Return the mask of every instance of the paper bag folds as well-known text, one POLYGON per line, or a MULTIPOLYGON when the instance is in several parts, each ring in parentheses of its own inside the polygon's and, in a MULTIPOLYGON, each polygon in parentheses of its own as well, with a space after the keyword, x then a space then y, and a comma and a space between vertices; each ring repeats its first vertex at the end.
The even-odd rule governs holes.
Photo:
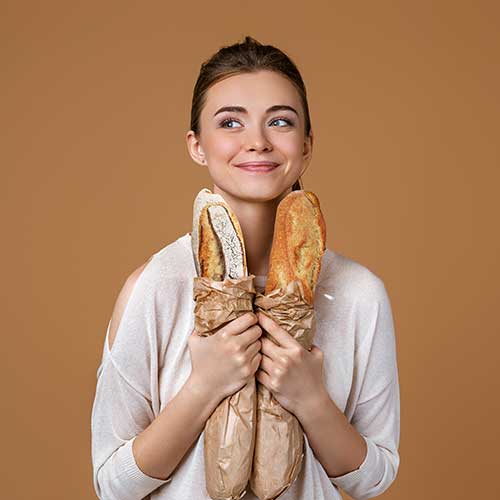
MULTIPOLYGON (((252 459, 255 442, 256 408, 256 390, 255 377, 235 394, 225 398, 208 419, 204 431, 204 452, 206 488, 211 498, 215 500, 237 500, 245 495, 252 465, 252 459)), ((235 279, 229 278, 223 281, 217 281, 204 277, 194 277, 193 290, 195 305, 195 328, 199 335, 204 336, 212 335, 229 322, 246 313, 253 310, 253 300, 256 292, 253 283, 254 275, 235 279)))
MULTIPOLYGON (((252 470, 250 480, 251 489, 260 500, 274 500, 288 489, 297 478, 302 466, 304 440, 302 427, 295 416, 283 408, 264 385, 256 381, 257 389, 257 421, 256 438, 252 470)), ((316 328, 314 308, 305 301, 303 287, 299 279, 288 283, 286 289, 277 289, 264 296, 257 292, 254 303, 255 308, 273 319, 307 350, 311 348, 316 328)), ((279 345, 267 332, 262 332, 268 339, 279 345)))

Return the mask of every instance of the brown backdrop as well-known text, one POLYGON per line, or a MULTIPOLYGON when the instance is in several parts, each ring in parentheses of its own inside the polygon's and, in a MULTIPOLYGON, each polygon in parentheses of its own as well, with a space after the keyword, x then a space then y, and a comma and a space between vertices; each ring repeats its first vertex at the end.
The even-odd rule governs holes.
POLYGON ((201 187, 212 187, 204 170, 189 158, 183 134, 188 130, 192 90, 201 62, 224 44, 234 43, 248 34, 284 49, 297 62, 308 88, 315 141, 313 159, 303 184, 319 196, 328 226, 328 246, 370 268, 385 281, 392 303, 396 329, 401 396, 401 464, 397 480, 382 497, 389 499, 449 499, 492 498, 498 489, 498 378, 494 361, 498 361, 499 245, 498 226, 499 146, 499 10, 497 2, 334 2, 297 3, 235 2, 239 11, 202 4, 159 2, 3 2, 0 20, 1 51, 2 179, 3 327, 2 498, 93 499, 90 452, 90 413, 106 327, 118 292, 129 273, 160 248, 190 230, 192 200, 201 187))

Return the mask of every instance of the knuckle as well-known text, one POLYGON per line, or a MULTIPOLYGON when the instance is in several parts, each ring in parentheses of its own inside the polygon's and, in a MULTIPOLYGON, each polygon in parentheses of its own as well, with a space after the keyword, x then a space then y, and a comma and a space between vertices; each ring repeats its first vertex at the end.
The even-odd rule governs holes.
POLYGON ((242 346, 241 345, 237 343, 233 343, 232 346, 232 350, 235 355, 240 355, 242 354, 244 350, 242 346))
POLYGON ((233 344, 226 339, 223 339, 221 345, 222 349, 226 355, 231 356, 235 353, 233 344))
POLYGON ((288 368, 290 366, 291 362, 290 358, 286 356, 282 356, 280 359, 281 365, 286 368, 288 368))
POLYGON ((244 366, 246 362, 245 356, 241 354, 237 354, 239 355, 235 355, 234 358, 235 361, 238 366, 244 366))

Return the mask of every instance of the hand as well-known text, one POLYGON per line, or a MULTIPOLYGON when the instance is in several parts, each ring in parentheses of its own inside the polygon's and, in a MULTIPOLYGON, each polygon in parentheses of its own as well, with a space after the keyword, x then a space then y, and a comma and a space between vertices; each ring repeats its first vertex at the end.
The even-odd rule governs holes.
POLYGON ((192 332, 188 340, 191 357, 192 367, 191 379, 197 387, 203 388, 211 394, 215 394, 219 401, 241 389, 254 377, 262 356, 259 351, 261 347, 260 337, 263 329, 257 324, 257 318, 254 313, 248 312, 228 323, 214 334, 206 337, 200 336, 196 330, 192 332))
POLYGON ((262 327, 279 345, 275 344, 263 335, 261 339, 262 345, 261 351, 263 355, 259 368, 256 373, 256 379, 270 391, 281 406, 290 412, 296 414, 299 408, 318 398, 322 397, 326 392, 323 379, 323 352, 317 347, 313 345, 309 352, 287 332, 274 321, 259 311, 257 314, 259 323, 262 327))

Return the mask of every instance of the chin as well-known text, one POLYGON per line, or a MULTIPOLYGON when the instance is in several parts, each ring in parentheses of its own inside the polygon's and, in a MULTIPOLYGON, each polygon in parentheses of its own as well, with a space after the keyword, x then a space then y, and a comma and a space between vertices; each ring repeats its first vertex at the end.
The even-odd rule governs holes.
POLYGON ((218 191, 224 198, 224 195, 235 199, 239 199, 249 201, 258 201, 265 202, 273 200, 279 197, 284 193, 289 191, 292 187, 275 182, 253 182, 249 182, 241 183, 239 182, 227 187, 227 188, 220 184, 214 182, 216 191, 218 191))
POLYGON ((273 200, 280 197, 288 189, 279 189, 270 187, 266 189, 259 188, 251 189, 246 189, 241 193, 240 197, 248 200, 265 202, 273 200))

